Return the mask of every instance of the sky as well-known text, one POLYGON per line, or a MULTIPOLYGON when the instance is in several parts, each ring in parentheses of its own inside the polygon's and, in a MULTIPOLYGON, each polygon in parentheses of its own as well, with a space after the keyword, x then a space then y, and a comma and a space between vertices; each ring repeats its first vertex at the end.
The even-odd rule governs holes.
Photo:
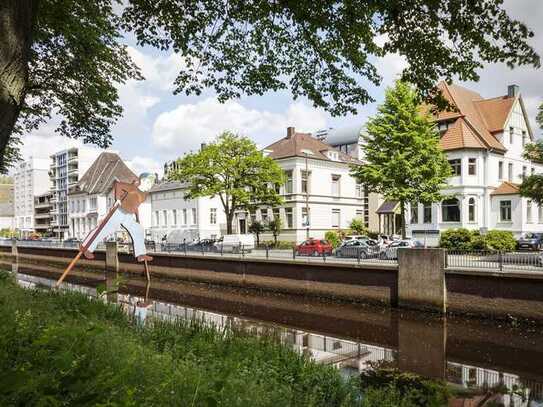
MULTIPOLYGON (((294 101, 289 91, 269 92, 262 96, 247 96, 220 104, 211 90, 198 96, 173 95, 173 82, 182 63, 181 57, 172 53, 164 53, 153 49, 137 47, 131 38, 127 38, 128 51, 143 73, 146 81, 130 81, 119 87, 119 102, 124 110, 123 116, 112 129, 114 140, 111 150, 119 152, 136 173, 150 171, 161 173, 163 162, 177 158, 186 152, 197 150, 201 143, 210 141, 224 130, 231 130, 252 138, 259 146, 264 147, 286 135, 286 127, 293 126, 299 131, 310 132, 331 127, 339 128, 364 124, 367 118, 375 113, 377 105, 382 102, 385 88, 393 83, 406 65, 404 59, 397 55, 389 55, 377 61, 376 66, 383 79, 381 87, 375 87, 368 82, 366 86, 377 102, 358 107, 358 114, 341 117, 333 117, 322 109, 315 109, 307 99, 299 98, 294 101)), ((512 70, 502 64, 491 64, 480 70, 480 82, 462 84, 480 93, 484 97, 493 97, 507 94, 507 85, 514 84, 519 85, 535 135, 540 133, 535 124, 535 117, 538 105, 543 101, 543 71, 528 67, 522 67, 512 70)), ((57 151, 80 143, 54 134, 55 122, 50 122, 34 133, 23 136, 23 157, 27 158, 31 156, 45 158, 57 151)), ((524 22, 535 34, 530 43, 543 58, 543 2, 539 0, 505 0, 505 7, 511 16, 524 22)))

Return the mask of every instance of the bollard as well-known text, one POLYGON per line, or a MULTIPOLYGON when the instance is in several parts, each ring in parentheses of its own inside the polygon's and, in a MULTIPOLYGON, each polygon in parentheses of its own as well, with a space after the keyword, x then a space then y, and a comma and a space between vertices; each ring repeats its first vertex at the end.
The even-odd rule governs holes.
POLYGON ((361 258, 361 250, 359 247, 357 250, 357 261, 360 266, 361 258))
POLYGON ((503 252, 501 251, 498 252, 499 266, 499 271, 503 271, 503 252))
POLYGON ((296 258, 296 250, 293 246, 293 260, 297 259, 296 258))
POLYGON ((269 259, 269 245, 266 245, 266 259, 269 259))
POLYGON ((119 272, 118 250, 118 246, 116 241, 106 241, 106 257, 105 266, 107 271, 115 272, 119 272))
POLYGON ((12 239, 12 246, 11 244, 12 251, 12 255, 16 257, 17 259, 18 253, 17 245, 17 241, 16 239, 12 239))

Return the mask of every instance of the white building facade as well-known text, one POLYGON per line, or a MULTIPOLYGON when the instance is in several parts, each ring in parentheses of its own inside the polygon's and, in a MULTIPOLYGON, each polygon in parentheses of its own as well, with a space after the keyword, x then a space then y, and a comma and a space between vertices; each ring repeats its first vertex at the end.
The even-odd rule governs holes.
POLYGON ((421 203, 409 205, 407 234, 419 239, 426 239, 429 244, 437 244, 440 231, 460 227, 483 232, 492 229, 512 231, 517 238, 525 232, 543 232, 543 209, 519 194, 519 185, 527 175, 543 172, 543 165, 522 158, 524 146, 534 140, 518 87, 511 85, 506 96, 490 99, 484 99, 476 93, 458 86, 440 83, 443 95, 458 108, 458 112, 442 112, 436 117, 441 136, 440 144, 445 151, 454 173, 448 181, 448 187, 442 192, 449 198, 440 203, 425 205, 421 203))
MULTIPOLYGON (((246 232, 251 222, 257 220, 265 224, 278 216, 282 221, 282 229, 278 240, 300 242, 309 237, 316 238, 323 238, 326 232, 332 230, 347 230, 352 220, 357 218, 363 221, 367 218, 368 207, 362 187, 350 174, 350 166, 359 164, 358 160, 305 133, 297 133, 293 127, 288 127, 287 136, 265 148, 264 153, 273 158, 284 172, 286 182, 278 189, 284 200, 284 204, 276 208, 262 207, 251 213, 237 213, 234 227, 239 234, 246 232)), ((263 235, 263 239, 272 239, 269 233, 263 235)))
POLYGON ((218 197, 211 198, 207 197, 185 200, 186 185, 181 182, 164 182, 155 186, 150 192, 151 212, 151 219, 150 238, 158 242, 165 240, 174 243, 188 242, 200 239, 217 239, 226 233, 226 219, 222 205, 218 197))
POLYGON ((56 153, 50 156, 51 160, 49 173, 50 181, 50 186, 52 194, 51 227, 55 236, 59 238, 64 238, 73 237, 70 233, 68 218, 68 194, 71 188, 75 187, 84 173, 92 164, 100 153, 100 151, 93 149, 78 147, 73 147, 56 153))
POLYGON ((34 217, 34 197, 44 193, 49 189, 48 160, 30 157, 28 160, 18 163, 15 168, 13 177, 14 183, 14 217, 15 227, 18 231, 21 237, 26 237, 35 232, 34 217))
MULTIPOLYGON (((106 215, 115 202, 112 189, 115 181, 130 182, 136 181, 139 177, 130 170, 118 154, 110 152, 102 152, 83 175, 77 184, 70 189, 67 202, 68 212, 69 236, 82 240, 91 232, 106 215)), ((139 221, 146 232, 150 227, 150 198, 139 206, 139 221)))

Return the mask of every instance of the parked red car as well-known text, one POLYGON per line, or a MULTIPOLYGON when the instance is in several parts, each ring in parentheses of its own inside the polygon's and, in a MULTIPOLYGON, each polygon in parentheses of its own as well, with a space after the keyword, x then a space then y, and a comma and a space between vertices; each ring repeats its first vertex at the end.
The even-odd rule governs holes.
POLYGON ((297 255, 317 256, 328 255, 332 255, 333 249, 332 245, 328 241, 324 240, 314 239, 309 239, 295 247, 297 255))

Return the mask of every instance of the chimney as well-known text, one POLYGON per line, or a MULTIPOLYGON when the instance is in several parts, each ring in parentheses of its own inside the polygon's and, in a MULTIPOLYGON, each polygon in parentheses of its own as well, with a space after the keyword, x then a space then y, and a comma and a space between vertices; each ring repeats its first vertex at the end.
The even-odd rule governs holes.
POLYGON ((295 132, 295 127, 287 127, 287 137, 285 138, 289 139, 293 137, 291 136, 294 136, 295 132))
POLYGON ((516 97, 519 95, 520 91, 520 89, 518 85, 514 85, 514 84, 508 86, 508 94, 507 92, 508 97, 516 97))
POLYGON ((207 145, 206 143, 201 143, 200 150, 201 151, 205 149, 207 145))

